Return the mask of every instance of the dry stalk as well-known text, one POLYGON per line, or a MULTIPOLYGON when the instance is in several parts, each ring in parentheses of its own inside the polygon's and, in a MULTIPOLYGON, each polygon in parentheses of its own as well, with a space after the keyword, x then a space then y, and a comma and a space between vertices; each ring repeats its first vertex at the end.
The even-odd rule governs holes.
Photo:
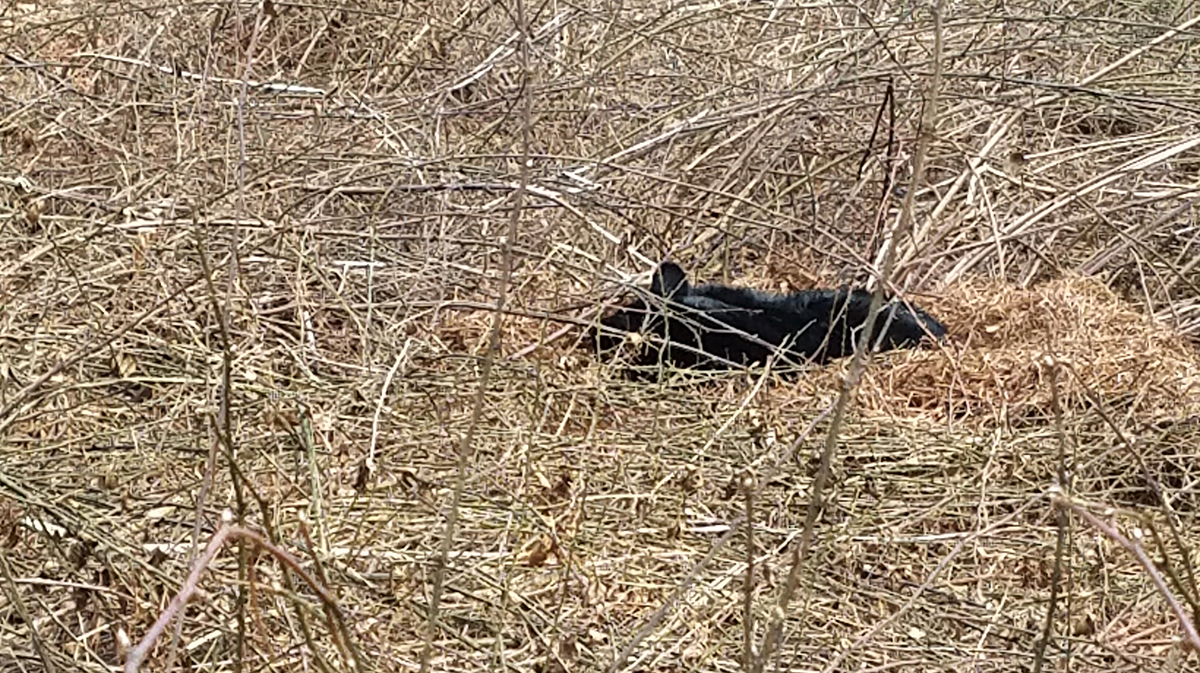
POLYGON ((742 619, 743 623, 743 654, 742 661, 744 670, 748 671, 753 669, 755 654, 753 648, 753 600, 755 580, 755 563, 756 547, 754 537, 754 496, 757 486, 752 471, 746 467, 740 479, 740 485, 744 500, 744 512, 746 531, 746 567, 744 578, 742 619))
POLYGON ((157 302, 145 311, 128 321, 108 336, 95 343, 86 342, 67 357, 61 360, 33 381, 15 393, 9 401, 0 408, 0 433, 4 433, 7 428, 16 418, 19 412, 26 406, 48 381, 65 370, 92 355, 105 349, 122 336, 147 320, 156 315, 200 280, 200 276, 178 287, 167 297, 157 302))
MULTIPOLYGON (((346 643, 352 643, 352 638, 348 624, 335 598, 317 580, 307 573, 297 559, 256 532, 231 524, 232 517, 227 511, 223 522, 193 566, 181 588, 138 644, 129 651, 124 666, 125 673, 137 673, 168 624, 177 616, 181 616, 182 611, 197 589, 202 575, 228 538, 244 540, 269 552, 289 571, 299 576, 320 599, 328 615, 331 632, 337 631, 346 643)), ((364 670, 360 657, 351 657, 351 663, 360 672, 364 670)))
MULTIPOLYGON (((1034 673, 1040 673, 1044 663, 1046 649, 1052 636, 1054 621, 1063 574, 1064 559, 1069 562, 1066 553, 1071 521, 1065 509, 1058 509, 1056 519, 1057 536, 1049 599, 1047 605, 1044 625, 1041 636, 1035 645, 1034 664, 1034 673)), ((1047 357, 1043 363, 1050 376, 1049 384, 1052 404, 1055 418, 1055 430, 1058 441, 1058 463, 1057 486, 1067 492, 1072 490, 1068 465, 1068 443, 1059 391, 1059 363, 1052 357, 1047 357)))
MULTIPOLYGON (((18 662, 95 669, 121 664, 128 648, 112 632, 143 634, 162 610, 146 615, 146 591, 178 586, 207 542, 201 524, 238 495, 268 541, 313 538, 305 569, 327 573, 336 601, 356 614, 354 641, 330 633, 290 569, 278 577, 282 592, 263 592, 271 555, 252 551, 241 607, 224 600, 188 603, 152 650, 167 668, 221 668, 238 649, 280 671, 419 666, 428 635, 430 590, 452 495, 463 474, 428 668, 610 667, 727 670, 762 642, 800 537, 818 461, 780 461, 781 447, 754 434, 802 431, 817 414, 824 433, 844 383, 846 361, 745 392, 740 381, 715 376, 702 385, 631 386, 568 344, 606 284, 673 254, 702 276, 773 291, 838 285, 846 269, 881 268, 913 152, 889 140, 932 128, 913 107, 934 68, 930 12, 817 4, 715 8, 613 4, 526 14, 526 31, 513 31, 514 4, 363 3, 170 4, 137 12, 100 11, 98 3, 15 3, 0 15, 8 60, 0 81, 0 321, 0 534, 11 575, 0 610, 18 662), (458 469, 482 362, 491 342, 505 243, 513 255, 496 353, 465 472, 458 469), (519 242, 505 237, 522 133, 533 124, 535 165, 524 190, 519 242), (747 465, 757 480, 750 519, 725 485, 747 465), (552 541, 557 567, 525 563, 535 535, 552 541), (280 397, 304 399, 303 420, 277 409, 280 397), (193 643, 167 664, 169 632, 193 643), (232 385, 223 385, 224 352, 232 353, 232 385), (247 617, 239 644, 235 607, 247 617)), ((771 668, 960 670, 1028 664, 1044 624, 1056 510, 1005 519, 1056 466, 1055 436, 1079 455, 1069 495, 1128 509, 1154 542, 1140 542, 1195 623, 1196 493, 1200 358, 1182 335, 1200 334, 1195 206, 1197 59, 1187 3, 1109 3, 1093 14, 1065 16, 1035 4, 967 0, 945 8, 938 118, 908 236, 897 240, 887 288, 943 319, 953 340, 939 351, 871 355, 840 423, 831 465, 846 464, 846 480, 830 478, 771 668), (1059 430, 1046 369, 1036 366, 1047 346, 1075 371, 1057 374, 1059 430), (835 487, 849 517, 825 532, 835 487), (1027 581, 1029 559, 1044 557, 1047 583, 1027 581), (981 255, 956 284, 933 283, 981 255)), ((1066 644, 1080 673, 1117 657, 1132 666, 1170 668, 1152 634, 1176 620, 1143 600, 1144 574, 1115 572, 1067 545, 1048 661, 1066 644), (1100 616, 1100 638, 1065 637, 1066 614, 1072 630, 1100 616)), ((230 540, 205 580, 239 591, 230 540)))
POLYGON ((459 443, 454 492, 440 548, 431 591, 426 634, 421 656, 420 671, 425 673, 429 672, 435 636, 439 633, 438 611, 469 464, 474 436, 481 417, 492 367, 499 351, 504 309, 513 268, 513 251, 519 231, 519 224, 527 188, 530 180, 531 158, 532 94, 530 90, 532 83, 529 60, 529 28, 526 18, 523 0, 515 0, 522 99, 520 176, 517 189, 512 192, 513 204, 506 234, 502 244, 502 274, 499 282, 488 344, 474 397, 470 422, 459 443))
POLYGON ((1178 589, 1190 604, 1194 613, 1200 614, 1200 592, 1197 588, 1194 569, 1191 559, 1191 552, 1181 533, 1177 522, 1178 517, 1164 491, 1162 485, 1150 470, 1142 454, 1123 430, 1112 417, 1102 399, 1084 379, 1070 362, 1058 363, 1068 369, 1103 421, 1111 429, 1121 445, 1138 466, 1143 478, 1156 497, 1164 519, 1174 541, 1181 553, 1181 561, 1184 565, 1187 582, 1186 587, 1173 571, 1168 572, 1178 589))
POLYGON ((0 574, 3 578, 3 589, 8 601, 13 604, 19 617, 29 630, 32 646, 47 673, 57 673, 58 668, 51 657, 49 650, 45 645, 41 634, 22 597, 15 586, 9 561, 4 551, 0 549, 0 574))
MULTIPOLYGON (((974 176, 993 151, 1024 114, 1061 99, 1067 94, 1056 91, 1036 99, 1027 105, 1017 108, 995 126, 983 148, 968 163, 968 168, 961 172, 949 190, 945 193, 924 224, 917 237, 924 242, 929 237, 924 233, 931 231, 937 219, 946 209, 969 179, 974 176)), ((1145 53, 1187 31, 1200 22, 1200 16, 1196 16, 1164 32, 1147 43, 1139 46, 1115 61, 1081 79, 1078 83, 1080 87, 1102 80, 1105 76, 1145 53)), ((945 283, 953 283, 986 258, 988 251, 983 247, 974 255, 959 262, 944 278, 945 283)), ((1011 235, 1023 230, 1035 223, 1022 218, 999 233, 1006 235, 1011 235)), ((949 235, 949 230, 939 233, 938 237, 949 235)), ((903 260, 905 264, 910 261, 912 253, 903 260)), ((1051 204, 1056 209, 1062 206, 1051 204)), ((1030 214, 1033 219, 1037 214, 1030 214)))
MULTIPOLYGON (((608 673, 615 673, 621 670, 631 653, 645 639, 697 580, 702 572, 717 556, 747 521, 744 513, 729 524, 727 529, 717 541, 713 543, 704 556, 690 568, 687 576, 676 584, 670 596, 640 626, 633 636, 616 655, 612 664, 607 668, 608 673)), ((777 476, 783 467, 790 464, 796 452, 812 433, 832 412, 834 407, 832 403, 816 416, 798 435, 786 451, 775 464, 761 474, 757 480, 757 496, 770 481, 777 476)))
MULTIPOLYGON (((203 239, 200 245, 199 257, 210 304, 217 319, 222 350, 221 386, 218 392, 218 408, 215 432, 217 440, 223 450, 232 479, 238 525, 244 526, 247 509, 240 470, 237 464, 237 456, 231 423, 232 341, 229 324, 232 287, 227 285, 223 307, 219 300, 203 239)), ((238 653, 235 659, 235 672, 240 673, 246 635, 245 622, 245 590, 238 590, 236 604, 238 653)), ((247 576, 247 555, 245 545, 239 543, 238 566, 238 577, 243 587, 247 576)), ((169 663, 173 662, 182 628, 177 627, 169 655, 169 663)), ((181 617, 186 616, 186 602, 179 606, 181 617)), ((231 256, 231 261, 236 258, 236 253, 231 256)))
POLYGON ((1113 526, 1105 522, 1081 505, 1071 500, 1069 496, 1056 489, 1052 494, 1055 506, 1065 508, 1084 519, 1093 527, 1134 556, 1159 593, 1167 603, 1178 622, 1185 638, 1193 651, 1200 652, 1200 635, 1191 619, 1171 591, 1156 564, 1148 555, 1138 539, 1142 533, 1135 530, 1135 539, 1128 538, 1122 534, 1113 526))
POLYGON ((808 549, 813 541, 818 514, 824 506, 824 488, 828 480, 841 426, 852 395, 866 369, 870 356, 870 337, 882 306, 883 292, 891 277, 897 247, 911 229, 913 218, 913 198, 924 179, 924 164, 931 140, 937 134, 938 94, 941 84, 942 52, 942 15, 944 0, 936 0, 933 9, 934 22, 933 75, 925 81, 925 101, 917 148, 913 158, 913 172, 897 222, 884 246, 884 257, 867 316, 848 371, 843 380, 825 441, 799 541, 793 545, 791 565, 785 586, 771 615, 767 631, 752 672, 761 673, 766 663, 783 641, 783 625, 789 605, 799 586, 808 549))
POLYGON ((873 625, 868 631, 838 653, 823 670, 823 673, 836 673, 846 657, 862 648, 884 630, 897 622, 911 611, 942 574, 952 561, 956 559, 969 544, 1019 518, 1041 500, 1041 496, 1028 499, 1006 516, 998 520, 987 528, 962 537, 955 545, 936 565, 901 607, 873 625))
MULTIPOLYGON (((243 486, 233 467, 237 459, 232 425, 233 345, 230 334, 233 294, 238 282, 240 268, 239 251, 241 242, 240 227, 245 211, 245 168, 247 163, 245 113, 248 85, 246 79, 251 71, 263 16, 263 8, 261 4, 254 17, 254 24, 242 65, 242 77, 236 106, 237 140, 238 154, 235 197, 235 220, 229 231, 229 246, 228 273, 222 302, 218 303, 211 272, 207 266, 206 253, 200 252, 211 302, 220 327, 222 354, 221 387, 219 392, 218 433, 225 448, 226 458, 230 465, 236 504, 236 519, 239 526, 246 526, 246 503, 243 492, 243 486)), ((246 614, 246 589, 238 588, 235 610, 237 625, 236 652, 233 663, 235 673, 240 673, 244 662, 247 635, 246 614)), ((249 562, 248 551, 244 544, 239 543, 238 564, 239 585, 243 588, 249 575, 248 566, 249 562)), ((173 663, 182 631, 185 604, 180 606, 181 618, 176 624, 168 659, 168 671, 173 663)), ((240 7, 235 7, 235 19, 241 24, 240 7)))

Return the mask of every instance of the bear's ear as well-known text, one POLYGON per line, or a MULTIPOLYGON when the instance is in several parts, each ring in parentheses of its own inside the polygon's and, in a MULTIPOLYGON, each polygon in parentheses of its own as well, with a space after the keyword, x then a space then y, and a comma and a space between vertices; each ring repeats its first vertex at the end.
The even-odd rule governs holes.
POLYGON ((681 298, 688 295, 688 285, 685 272, 680 266, 672 262, 663 262, 656 270, 653 277, 650 290, 655 295, 667 298, 681 298))

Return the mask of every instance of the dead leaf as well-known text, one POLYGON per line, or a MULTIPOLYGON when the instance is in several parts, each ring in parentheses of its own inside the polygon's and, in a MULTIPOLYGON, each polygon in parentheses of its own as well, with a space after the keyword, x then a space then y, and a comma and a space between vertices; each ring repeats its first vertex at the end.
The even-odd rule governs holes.
POLYGON ((542 534, 530 545, 518 555, 518 561, 523 564, 529 567, 540 567, 544 565, 550 554, 554 552, 556 548, 553 538, 546 534, 542 534))

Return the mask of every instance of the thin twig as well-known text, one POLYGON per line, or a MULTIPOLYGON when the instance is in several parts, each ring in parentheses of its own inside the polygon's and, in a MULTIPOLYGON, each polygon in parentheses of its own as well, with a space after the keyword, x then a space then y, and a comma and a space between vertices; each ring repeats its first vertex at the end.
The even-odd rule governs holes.
POLYGON ((516 18, 519 40, 523 103, 520 175, 518 187, 512 194, 513 202, 506 235, 502 247, 503 271, 499 282, 488 345, 474 398, 470 422, 459 443, 454 492, 439 552, 431 590, 427 626, 420 667, 421 673, 429 673, 434 640, 438 631, 438 612, 455 531, 475 434, 481 418, 492 367, 499 351, 504 309, 512 274, 513 256, 526 190, 529 184, 531 163, 532 87, 529 59, 529 33, 522 0, 516 0, 516 18))
POLYGON ((781 646, 784 620, 790 603, 798 587, 807 552, 813 541, 818 513, 824 506, 824 490, 828 480, 841 426, 852 395, 866 369, 870 354, 869 340, 882 305, 883 292, 892 273, 898 242, 904 239, 913 224, 913 198, 924 181, 924 164, 932 137, 936 134, 938 93, 941 85, 942 50, 941 19, 944 0, 936 0, 934 11, 934 73, 926 82, 925 103, 911 180, 897 223, 885 244, 883 264, 849 369, 843 381, 826 437, 799 541, 794 544, 787 581, 774 610, 753 673, 760 673, 776 648, 781 646))
POLYGON ((1085 508, 1071 500, 1066 494, 1056 491, 1052 493, 1054 504, 1068 509, 1082 518, 1095 528, 1132 554, 1166 602, 1178 620, 1185 637, 1194 651, 1200 652, 1200 634, 1182 606, 1171 592, 1155 563, 1146 553, 1140 542, 1128 538, 1085 508))

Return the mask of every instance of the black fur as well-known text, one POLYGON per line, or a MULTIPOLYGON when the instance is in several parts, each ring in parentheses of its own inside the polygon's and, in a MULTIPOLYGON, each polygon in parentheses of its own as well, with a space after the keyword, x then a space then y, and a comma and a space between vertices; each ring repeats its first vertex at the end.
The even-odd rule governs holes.
MULTIPOLYGON (((643 332, 648 341, 638 349, 634 364, 640 367, 653 366, 660 362, 682 368, 721 369, 762 363, 779 348, 790 360, 822 363, 852 354, 868 312, 872 294, 864 290, 809 290, 784 295, 713 284, 689 286, 684 270, 672 262, 663 262, 654 274, 649 301, 638 298, 602 321, 591 342, 602 358, 609 359, 624 339, 624 332, 643 332)), ((937 320, 923 311, 895 301, 886 304, 877 318, 870 344, 881 351, 920 346, 925 338, 942 339, 947 331, 937 320)))

